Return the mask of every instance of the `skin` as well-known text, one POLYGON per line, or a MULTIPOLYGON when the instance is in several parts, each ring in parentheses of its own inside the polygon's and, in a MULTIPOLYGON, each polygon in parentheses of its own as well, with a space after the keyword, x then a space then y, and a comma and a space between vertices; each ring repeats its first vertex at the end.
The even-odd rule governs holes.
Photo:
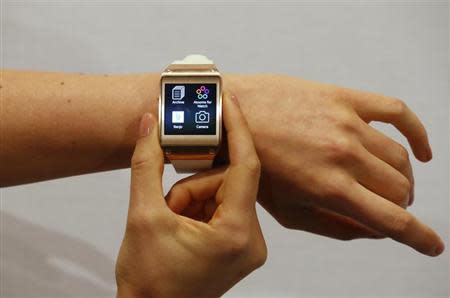
POLYGON ((404 209, 414 201, 414 180, 407 150, 401 145, 368 125, 372 121, 380 121, 392 124, 407 138, 417 159, 424 162, 429 161, 432 155, 425 128, 417 117, 403 101, 395 98, 297 79, 285 76, 262 75, 257 78, 264 91, 278 96, 265 96, 257 89, 241 89, 239 96, 250 100, 242 101, 242 108, 253 133, 257 150, 263 166, 261 189, 258 200, 282 225, 344 240, 366 237, 377 238, 388 237, 410 246, 422 253, 432 256, 439 255, 444 249, 444 244, 436 233, 404 209), (253 104, 258 101, 258 110, 253 104))
MULTIPOLYGON (((141 118, 140 135, 132 158, 130 199, 127 226, 116 265, 116 277, 118 289, 117 297, 133 298, 138 297, 219 297, 236 283, 265 262, 267 254, 266 246, 258 221, 255 208, 260 172, 260 164, 247 125, 236 101, 224 96, 224 125, 228 132, 230 163, 213 182, 204 187, 198 187, 193 194, 179 193, 171 193, 172 199, 180 196, 196 199, 207 198, 213 200, 217 206, 212 212, 210 217, 200 221, 174 213, 167 205, 162 191, 162 179, 164 160, 163 153, 159 143, 156 119, 148 113, 141 118)), ((204 173, 208 177, 215 177, 216 171, 204 173)))
MULTIPOLYGON (((407 138, 416 158, 422 162, 430 161, 432 155, 426 132, 421 122, 403 101, 385 96, 279 75, 243 75, 225 74, 224 86, 238 96, 242 111, 248 123, 262 166, 258 202, 285 227, 306 231, 342 240, 389 237, 430 256, 440 255, 445 245, 436 233, 405 210, 414 199, 414 181, 407 149, 369 125, 371 121, 380 121, 392 124, 407 138)), ((92 172, 128 167, 133 148, 137 138, 137 129, 140 117, 146 110, 156 115, 159 78, 157 74, 124 75, 91 75, 3 71, 1 84, 2 108, 2 145, 0 151, 0 184, 6 186, 92 172)), ((184 212, 203 210, 203 202, 190 203, 185 199, 169 201, 172 209, 184 212)), ((193 189, 195 178, 176 183, 175 189, 193 189)))

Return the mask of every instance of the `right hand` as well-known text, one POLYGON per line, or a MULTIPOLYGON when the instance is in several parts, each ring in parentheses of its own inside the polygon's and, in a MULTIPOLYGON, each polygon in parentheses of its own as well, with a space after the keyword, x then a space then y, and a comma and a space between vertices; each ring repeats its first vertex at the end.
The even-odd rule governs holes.
POLYGON ((260 170, 260 164, 245 120, 241 113, 236 101, 224 96, 223 108, 225 125, 229 138, 230 165, 217 175, 214 170, 198 174, 193 189, 181 188, 173 189, 168 195, 169 205, 172 200, 188 204, 192 201, 207 203, 207 212, 193 218, 177 215, 168 208, 162 190, 163 155, 158 139, 158 132, 154 118, 148 114, 141 119, 141 136, 138 140, 132 160, 131 192, 127 226, 116 265, 116 277, 118 288, 118 297, 219 297, 236 283, 265 262, 267 254, 266 246, 258 221, 255 208, 260 170))

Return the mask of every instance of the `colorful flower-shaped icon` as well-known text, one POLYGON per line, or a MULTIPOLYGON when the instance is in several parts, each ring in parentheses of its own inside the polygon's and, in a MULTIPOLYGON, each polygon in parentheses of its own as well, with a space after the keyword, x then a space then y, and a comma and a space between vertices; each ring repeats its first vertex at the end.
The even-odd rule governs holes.
POLYGON ((206 100, 208 98, 209 90, 209 89, 204 86, 202 86, 196 90, 197 96, 199 100, 206 100))

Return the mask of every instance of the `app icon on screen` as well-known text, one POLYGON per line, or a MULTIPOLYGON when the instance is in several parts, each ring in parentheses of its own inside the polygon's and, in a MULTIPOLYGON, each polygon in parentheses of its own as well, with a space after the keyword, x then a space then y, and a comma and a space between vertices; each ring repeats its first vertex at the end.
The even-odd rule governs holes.
POLYGON ((184 123, 184 111, 172 111, 172 123, 184 123))
POLYGON ((196 113, 195 114, 195 122, 198 123, 209 123, 210 121, 210 116, 209 112, 204 111, 200 111, 196 113))
POLYGON ((185 94, 185 86, 175 86, 172 90, 172 100, 180 100, 184 98, 185 94))
POLYGON ((206 86, 202 86, 196 90, 197 96, 199 100, 204 100, 208 99, 209 90, 206 86))

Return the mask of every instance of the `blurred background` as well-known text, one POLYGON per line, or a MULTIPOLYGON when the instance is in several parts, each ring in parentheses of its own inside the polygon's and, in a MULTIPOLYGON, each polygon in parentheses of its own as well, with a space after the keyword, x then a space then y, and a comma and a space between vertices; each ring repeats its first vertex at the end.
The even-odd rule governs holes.
MULTIPOLYGON (((1 1, 1 68, 94 73, 158 72, 170 62, 191 53, 203 53, 212 58, 223 72, 274 72, 381 93, 402 98, 419 116, 427 127, 435 157, 428 165, 413 161, 416 180, 416 202, 409 210, 440 233, 449 248, 449 5, 447 1, 118 1, 17 1, 1 1)), ((120 170, 1 189, 1 297, 44 297, 49 298, 72 297, 115 297, 114 263, 124 231, 128 201, 130 170, 120 170)), ((259 213, 269 250, 269 258, 266 265, 234 287, 224 297, 449 297, 449 251, 436 258, 426 257, 391 240, 362 240, 342 242, 282 227, 260 207, 259 213)), ((166 166, 164 183, 166 192, 179 177, 170 166, 166 166)), ((391 127, 384 125, 375 126, 405 145, 405 140, 391 127)))

